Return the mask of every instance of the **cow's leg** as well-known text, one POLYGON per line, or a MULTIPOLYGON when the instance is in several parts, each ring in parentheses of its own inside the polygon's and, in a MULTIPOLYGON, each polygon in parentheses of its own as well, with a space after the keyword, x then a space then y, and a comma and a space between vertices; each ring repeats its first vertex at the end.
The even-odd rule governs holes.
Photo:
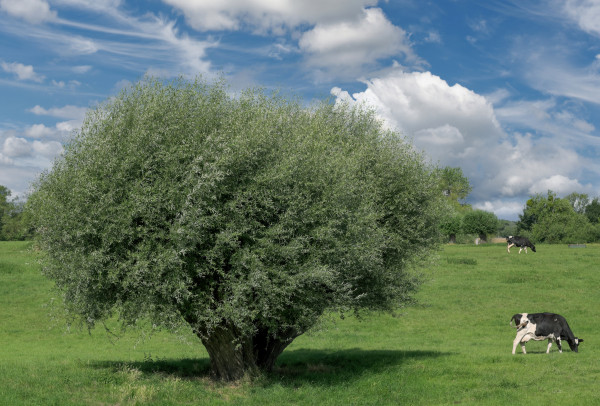
POLYGON ((526 332, 524 328, 523 330, 517 332, 517 334, 513 342, 513 350, 512 352, 513 356, 516 352, 516 349, 517 345, 521 344, 521 348, 524 354, 526 354, 525 345, 525 344, 528 340, 524 338, 527 336, 527 330, 526 332))
POLYGON ((519 247, 519 254, 520 254, 523 248, 521 247, 519 247))
POLYGON ((559 353, 562 353, 562 349, 561 340, 559 336, 556 340, 557 346, 559 350, 559 353))
POLYGON ((526 254, 528 253, 527 250, 527 246, 526 247, 525 245, 524 250, 526 254))
POLYGON ((513 342, 513 345, 512 354, 515 355, 517 346, 520 342, 521 341, 519 335, 517 335, 517 336, 513 342))
POLYGON ((549 338, 548 340, 548 344, 546 353, 549 354, 552 343, 553 340, 549 338))

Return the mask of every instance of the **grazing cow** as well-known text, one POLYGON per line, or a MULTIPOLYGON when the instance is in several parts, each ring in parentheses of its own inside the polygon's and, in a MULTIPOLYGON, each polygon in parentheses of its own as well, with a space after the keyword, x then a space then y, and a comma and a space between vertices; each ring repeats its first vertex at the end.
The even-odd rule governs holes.
POLYGON ((560 353, 562 353, 562 349, 561 340, 567 340, 571 350, 578 353, 578 345, 585 340, 574 336, 565 318, 557 314, 551 313, 535 313, 533 314, 523 313, 513 315, 510 323, 511 327, 513 319, 517 329, 517 333, 513 343, 512 355, 515 354, 517 345, 520 344, 524 354, 526 354, 525 343, 531 340, 539 341, 547 339, 548 344, 546 353, 549 353, 553 341, 556 342, 560 353))
POLYGON ((524 237, 516 236, 509 236, 507 239, 507 250, 510 254, 510 247, 515 246, 519 247, 519 253, 520 255, 522 249, 524 249, 527 254, 527 247, 531 248, 533 252, 536 252, 535 246, 530 242, 528 238, 524 237))

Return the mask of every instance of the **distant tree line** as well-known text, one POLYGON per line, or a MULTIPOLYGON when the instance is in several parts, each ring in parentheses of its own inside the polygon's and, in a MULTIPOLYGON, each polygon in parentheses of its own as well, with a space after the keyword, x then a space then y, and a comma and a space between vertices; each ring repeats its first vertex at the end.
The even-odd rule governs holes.
POLYGON ((33 230, 30 225, 29 216, 25 209, 25 202, 17 198, 11 198, 11 192, 7 187, 0 185, 0 241, 11 240, 25 240, 33 237, 33 230))
POLYGON ((526 236, 536 242, 549 243, 586 243, 600 241, 600 197, 591 198, 587 194, 573 193, 563 198, 558 197, 556 193, 549 190, 546 195, 540 194, 532 195, 525 205, 523 213, 519 215, 519 221, 499 220, 493 213, 474 209, 464 202, 471 190, 468 179, 463 175, 460 168, 445 167, 438 170, 440 193, 446 197, 446 213, 440 223, 440 231, 445 240, 452 243, 470 241, 476 236, 485 242, 489 235, 507 236, 512 235, 526 236))
POLYGON ((437 169, 440 191, 446 198, 446 214, 442 219, 440 223, 440 230, 447 240, 452 243, 458 242, 458 237, 466 235, 476 235, 482 242, 486 242, 489 235, 495 234, 499 228, 500 222, 494 213, 489 212, 482 210, 474 209, 464 201, 472 189, 467 178, 463 174, 461 169, 457 167, 445 167, 437 169))
POLYGON ((537 242, 554 243, 583 243, 600 241, 600 197, 590 198, 587 194, 573 193, 563 198, 558 197, 556 193, 549 190, 546 195, 538 194, 533 195, 526 203, 523 213, 519 216, 519 220, 516 225, 518 233, 529 237, 537 242))

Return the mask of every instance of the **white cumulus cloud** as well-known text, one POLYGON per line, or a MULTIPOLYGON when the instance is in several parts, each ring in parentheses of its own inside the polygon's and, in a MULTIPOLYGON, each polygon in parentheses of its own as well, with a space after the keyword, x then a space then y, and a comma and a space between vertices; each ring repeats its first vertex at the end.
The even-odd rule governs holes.
MULTIPOLYGON (((397 68, 380 77, 365 81, 366 90, 352 94, 340 88, 333 88, 331 92, 339 101, 364 104, 374 109, 387 126, 398 130, 418 148, 424 150, 434 163, 444 166, 461 167, 473 187, 470 199, 475 207, 492 209, 499 217, 516 219, 522 208, 523 203, 532 193, 544 193, 550 189, 562 195, 575 191, 590 192, 590 186, 579 181, 583 168, 593 168, 594 164, 578 154, 568 142, 557 142, 560 134, 554 132, 555 128, 579 127, 578 134, 591 130, 592 126, 566 110, 554 110, 555 104, 547 100, 519 104, 511 103, 500 109, 502 119, 508 122, 520 122, 528 117, 534 127, 544 122, 559 123, 555 126, 540 127, 541 134, 531 134, 509 133, 501 126, 493 106, 488 99, 458 84, 451 85, 439 77, 427 72, 405 72, 397 68)), ((496 97, 497 102, 503 101, 506 97, 496 97)))
POLYGON ((10 158, 6 156, 2 153, 0 151, 0 165, 13 165, 14 163, 14 161, 10 158))
POLYGON ((47 139, 59 141, 64 141, 72 131, 81 127, 82 122, 79 120, 69 120, 56 123, 55 127, 50 127, 43 124, 35 124, 24 128, 23 135, 28 138, 37 139, 47 139))
POLYGON ((83 117, 84 118, 88 108, 71 105, 66 105, 62 107, 54 107, 47 109, 37 105, 32 108, 29 111, 37 115, 43 115, 56 117, 61 118, 77 120, 83 121, 83 117))
POLYGON ((46 78, 42 75, 37 74, 34 70, 33 66, 29 65, 25 65, 20 63, 14 62, 9 63, 2 61, 0 65, 5 72, 12 73, 16 75, 19 80, 31 80, 37 82, 41 82, 46 78))
MULTIPOLYGON (((63 146, 60 141, 43 139, 43 140, 35 139, 31 141, 21 136, 16 135, 14 131, 0 131, 0 184, 8 186, 15 196, 26 193, 32 180, 43 170, 48 168, 52 164, 53 160, 63 152, 63 146)), ((44 131, 41 126, 34 131, 44 131)))
POLYGON ((517 214, 521 214, 523 211, 525 203, 521 199, 513 200, 505 200, 498 199, 490 201, 484 201, 474 204, 473 208, 495 213, 499 219, 510 219, 517 220, 517 214))
POLYGON ((63 141, 74 130, 81 127, 88 108, 71 105, 67 105, 60 107, 45 108, 39 105, 37 105, 32 108, 27 110, 37 115, 49 116, 58 118, 67 119, 66 121, 61 121, 50 127, 43 124, 34 124, 23 129, 23 135, 28 138, 41 139, 51 139, 57 141, 63 141))
POLYGON ((434 146, 452 145, 463 144, 464 142, 464 137, 458 129, 448 124, 435 128, 429 128, 417 131, 414 138, 418 139, 421 144, 426 144, 434 146))
POLYGON ((55 130, 51 128, 47 127, 43 124, 35 124, 28 127, 24 129, 24 135, 29 138, 43 138, 51 136, 55 134, 55 130))
POLYGON ((596 0, 567 0, 562 4, 564 4, 563 8, 567 15, 579 25, 581 29, 589 33, 600 35, 600 2, 596 0))
POLYGON ((377 8, 363 9, 356 18, 328 23, 319 23, 312 29, 304 33, 299 40, 299 48, 308 55, 309 65, 334 69, 337 72, 371 64, 384 57, 401 57, 413 61, 418 59, 413 52, 406 31, 392 24, 386 17, 381 9, 377 8))
POLYGON ((68 135, 68 134, 82 126, 82 121, 76 120, 70 120, 68 121, 58 122, 56 125, 56 129, 64 136, 68 135))
POLYGON ((292 29, 302 24, 312 25, 324 22, 345 20, 359 14, 363 8, 377 4, 378 0, 302 0, 205 0, 201 1, 189 0, 163 0, 163 2, 176 8, 183 13, 189 25, 198 31, 217 30, 238 30, 247 25, 256 31, 281 33, 285 30, 292 29))
POLYGON ((31 23, 35 24, 56 18, 56 12, 52 11, 47 1, 43 0, 0 0, 0 9, 10 15, 16 17, 21 18, 31 23))
POLYGON ((29 142, 25 139, 19 137, 11 136, 6 138, 3 145, 3 149, 2 153, 6 156, 13 158, 22 157, 30 155, 32 151, 32 147, 29 142))
POLYGON ((468 178, 479 190, 491 180, 502 165, 495 153, 505 136, 495 116, 493 108, 486 98, 458 84, 450 85, 439 77, 427 72, 405 72, 397 68, 385 76, 365 81, 367 88, 362 92, 351 95, 338 88, 333 88, 332 93, 342 100, 358 103, 362 103, 374 108, 387 125, 398 130, 412 141, 420 149, 425 150, 432 160, 443 165, 461 167, 468 178))
MULTIPOLYGON (((486 98, 458 84, 450 86, 446 81, 428 72, 407 72, 397 69, 392 71, 386 76, 366 81, 367 89, 363 92, 353 94, 351 99, 360 103, 365 103, 376 108, 380 115, 393 127, 413 138, 417 145, 423 142, 430 146, 437 139, 441 148, 434 156, 448 155, 447 144, 458 144, 475 145, 497 139, 503 134, 494 112, 493 108, 486 98)), ((351 97, 340 89, 334 88, 334 95, 341 97, 351 97)))
POLYGON ((37 140, 32 143, 32 148, 33 152, 47 158, 51 159, 57 156, 63 152, 63 148, 62 144, 56 141, 42 142, 37 140))
POLYGON ((573 192, 584 192, 590 188, 580 184, 576 179, 572 179, 566 176, 560 175, 552 175, 552 176, 539 180, 529 188, 531 193, 546 193, 549 189, 555 192, 559 195, 566 195, 573 192))

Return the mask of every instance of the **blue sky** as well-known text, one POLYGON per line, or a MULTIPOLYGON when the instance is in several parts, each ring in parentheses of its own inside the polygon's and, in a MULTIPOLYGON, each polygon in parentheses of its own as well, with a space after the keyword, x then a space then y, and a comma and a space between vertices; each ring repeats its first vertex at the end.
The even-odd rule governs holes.
POLYGON ((25 195, 32 180, 60 154, 69 134, 80 126, 86 111, 147 74, 163 77, 203 75, 209 79, 224 75, 234 91, 255 85, 292 92, 308 101, 329 97, 372 106, 389 127, 397 129, 438 166, 460 166, 474 188, 468 202, 505 219, 517 219, 530 195, 552 190, 563 196, 574 191, 600 197, 600 0, 485 0, 388 0, 0 0, 0 184, 9 187, 14 195, 25 195))

